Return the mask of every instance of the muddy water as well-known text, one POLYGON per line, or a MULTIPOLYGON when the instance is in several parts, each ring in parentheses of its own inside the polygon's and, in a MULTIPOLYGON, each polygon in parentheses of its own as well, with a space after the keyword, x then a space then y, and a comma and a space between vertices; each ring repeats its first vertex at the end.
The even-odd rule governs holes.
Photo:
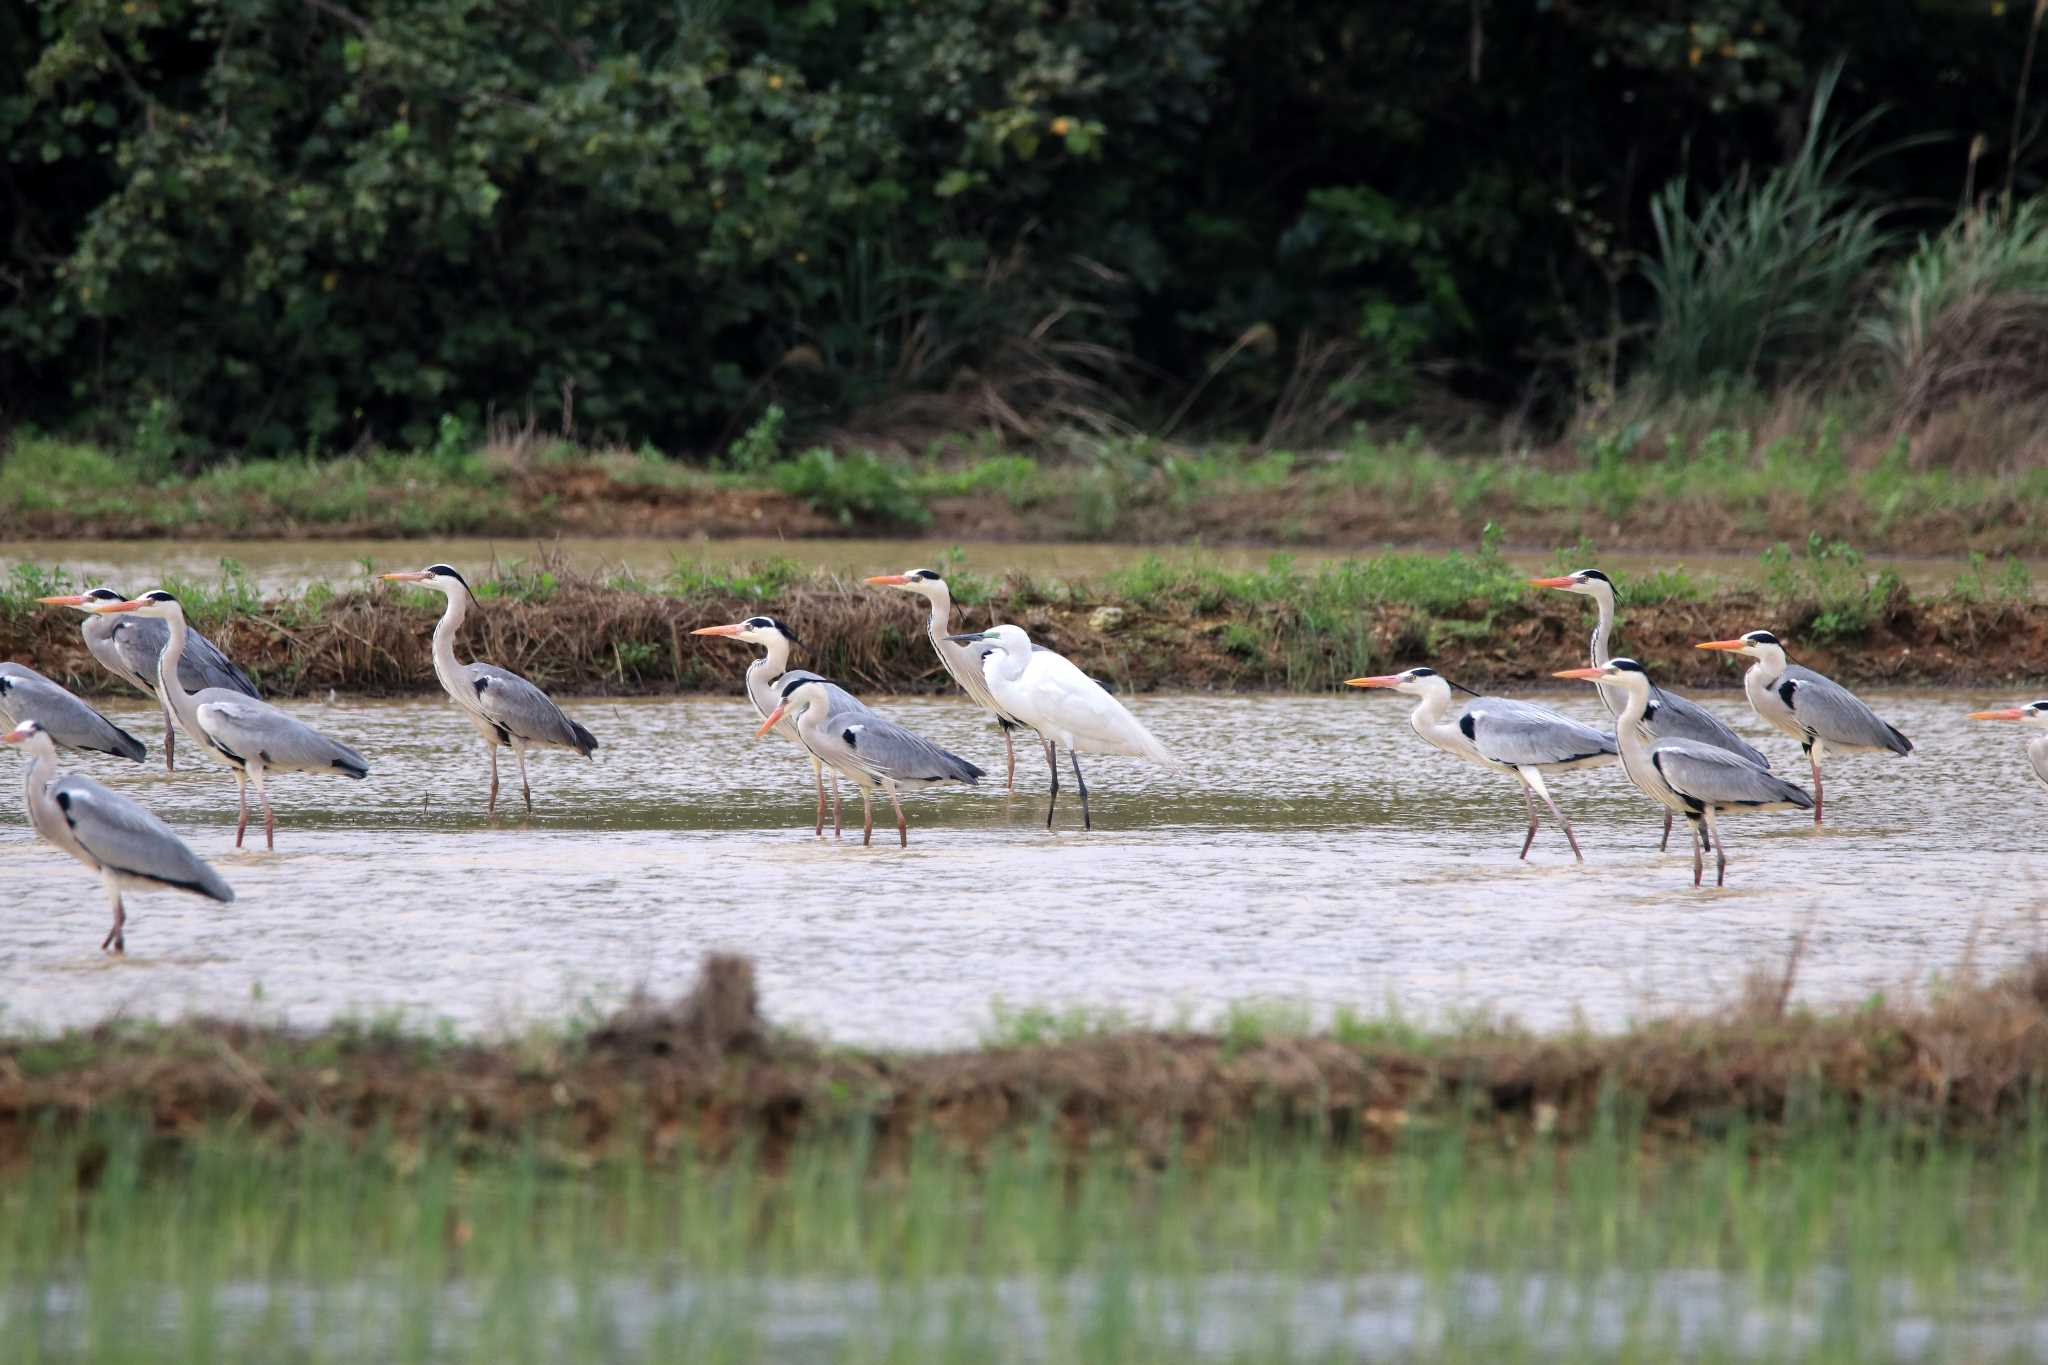
MULTIPOLYGON (((366 564, 380 571, 441 558, 467 570, 557 552, 575 569, 600 576, 624 569, 658 580, 679 560, 722 568, 738 562, 782 557, 848 576, 897 571, 942 560, 954 543, 943 538, 784 540, 766 537, 733 539, 579 538, 543 540, 453 538, 433 541, 354 540, 152 541, 0 541, 0 574, 21 563, 62 567, 82 582, 107 582, 132 593, 170 578, 212 581, 223 558, 234 559, 265 592, 279 592, 315 582, 345 583, 366 580, 366 564)), ((1292 554, 1302 565, 1389 548, 1371 544, 1340 548, 1168 547, 1103 544, 972 543, 959 547, 969 568, 989 575, 1012 571, 1073 577, 1093 575, 1132 563, 1147 555, 1240 569, 1264 565, 1276 553, 1292 554)), ((1681 566, 1700 578, 1741 582, 1757 577, 1756 555, 1602 553, 1598 562, 1610 572, 1626 575, 1681 566)), ((1915 592, 1946 589, 1966 565, 1959 559, 1872 556, 1870 570, 1892 569, 1915 592)), ((1510 561, 1533 572, 1551 569, 1555 556, 1547 550, 1509 551, 1510 561)))
MULTIPOLYGON (((425 701, 294 706, 306 720, 361 747, 374 767, 366 783, 293 774, 275 779, 278 852, 233 852, 234 786, 224 770, 81 765, 148 804, 216 862, 240 894, 231 907, 166 893, 133 897, 126 962, 97 953, 107 914, 96 880, 30 836, 17 804, 19 760, 0 757, 0 995, 7 1027, 222 1009, 299 1022, 387 1012, 487 1029, 606 1007, 635 987, 679 991, 708 948, 751 954, 773 1018, 843 1040, 913 1045, 973 1042, 998 1005, 1081 1006, 1156 1021, 1211 1018, 1234 1001, 1278 1001, 1324 1018, 1338 1006, 1427 1017, 1487 1008, 1545 1027, 1583 1018, 1604 1027, 1668 1006, 1721 998, 1805 934, 1799 994, 1831 1001, 1909 986, 1970 960, 1995 969, 2033 948, 2047 867, 2048 798, 2028 776, 2013 728, 1963 721, 1964 711, 2009 697, 1875 692, 1868 696, 1920 744, 1915 757, 1852 756, 1831 770, 1827 832, 1792 814, 1729 819, 1730 887, 1694 891, 1687 854, 1657 852, 1655 812, 1612 768, 1563 776, 1555 785, 1589 855, 1581 868, 1548 830, 1521 864, 1522 804, 1513 784, 1423 747, 1394 697, 1139 697, 1133 708, 1191 763, 1183 776, 1114 758, 1087 762, 1097 829, 1084 835, 1068 791, 1054 835, 1044 832, 1044 762, 1020 752, 1018 795, 958 789, 911 798, 912 846, 812 838, 809 770, 786 741, 749 742, 754 713, 738 700, 581 701, 572 709, 605 743, 594 763, 554 754, 534 759, 535 815, 486 824, 482 747, 449 704, 425 701)), ((1002 743, 968 705, 924 698, 887 702, 889 713, 1001 774, 1002 743)), ((1708 701, 1788 766, 1797 748, 1762 734, 1735 692, 1708 701)), ((138 701, 109 708, 156 748, 160 724, 138 701)), ((1589 720, 1598 709, 1591 693, 1557 699, 1589 720)))

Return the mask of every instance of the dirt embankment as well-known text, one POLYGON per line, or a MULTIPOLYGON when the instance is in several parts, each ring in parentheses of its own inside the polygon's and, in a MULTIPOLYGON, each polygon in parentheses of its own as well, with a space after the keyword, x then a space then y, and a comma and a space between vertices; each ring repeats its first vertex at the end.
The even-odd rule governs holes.
MULTIPOLYGON (((1119 690, 1307 690, 1336 687, 1345 676, 1427 663, 1473 689, 1547 685, 1550 672, 1583 664, 1591 618, 1576 599, 1532 592, 1526 601, 1441 616, 1393 605, 1370 612, 1365 641, 1334 639, 1292 602, 1204 604, 1197 594, 1164 594, 1143 603, 1050 596, 1020 579, 984 604, 957 609, 954 624, 965 631, 1009 620, 1119 690)), ((794 661, 865 693, 950 691, 925 636, 921 602, 821 577, 762 602, 708 590, 681 597, 605 588, 570 578, 545 602, 493 601, 472 614, 459 650, 517 671, 563 695, 735 691, 750 650, 689 634, 693 628, 768 612, 787 621, 804 644, 794 661)), ((1938 685, 2033 690, 2048 662, 2048 605, 1921 602, 1896 594, 1859 639, 1816 644, 1803 636, 1814 610, 1773 602, 1756 592, 1726 592, 1705 600, 1629 608, 1621 641, 1662 683, 1690 688, 1736 687, 1741 669, 1725 655, 1697 651, 1693 643, 1766 627, 1785 635, 1799 660, 1853 685, 1938 685)), ((314 609, 299 601, 199 624, 276 695, 396 695, 436 691, 429 651, 435 613, 375 590, 340 595, 314 609)), ((89 695, 125 690, 86 654, 74 613, 52 609, 0 612, 0 659, 26 663, 89 695)))
POLYGON ((772 1163, 799 1137, 866 1136, 886 1164, 922 1136, 971 1152, 1046 1130, 1071 1153, 1121 1151, 1150 1162, 1227 1153, 1246 1138, 1288 1133, 1374 1151, 1412 1128, 1455 1127, 1511 1145, 1542 1134, 1567 1142, 1591 1131, 1605 1096, 1642 1115, 1649 1139, 1681 1142, 1746 1121, 1765 1139, 1798 1113, 1845 1113, 1896 1122, 1902 1135, 1994 1141, 2030 1114, 2048 1074, 2048 967, 2039 964, 2003 981, 1961 985, 1935 1001, 1812 1014, 1787 1008, 1793 969, 1756 976, 1740 999, 1718 1013, 1642 1025, 1623 1035, 1536 1037, 1506 1027, 1443 1039, 1225 1038, 1188 1032, 1135 1032, 1032 1045, 912 1055, 821 1047, 773 1031, 758 1014, 752 968, 743 958, 711 956, 694 993, 670 1006, 634 1005, 580 1041, 456 1045, 345 1028, 312 1034, 204 1020, 157 1031, 111 1026, 55 1039, 0 1039, 0 1169, 21 1165, 37 1132, 80 1125, 96 1112, 138 1114, 170 1142, 222 1123, 283 1140, 319 1125, 383 1143, 439 1139, 478 1154, 509 1151, 533 1137, 574 1163, 605 1155, 760 1152, 772 1163))

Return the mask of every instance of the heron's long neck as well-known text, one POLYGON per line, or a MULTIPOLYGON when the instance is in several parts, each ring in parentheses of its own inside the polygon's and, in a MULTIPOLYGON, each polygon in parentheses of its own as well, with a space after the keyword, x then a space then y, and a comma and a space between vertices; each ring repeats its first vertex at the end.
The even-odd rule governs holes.
MULTIPOLYGON (((1619 697, 1619 709, 1615 712, 1617 746, 1625 769, 1635 782, 1635 771, 1646 766, 1650 757, 1649 744, 1640 728, 1648 708, 1649 690, 1646 684, 1641 688, 1618 686, 1611 689, 1619 697)), ((1609 690, 1603 688, 1603 695, 1609 690)))
POLYGON ((1411 727, 1424 739, 1440 746, 1458 744, 1463 738, 1449 718, 1451 695, 1449 686, 1438 686, 1423 694, 1410 717, 1411 727))
POLYGON ((928 634, 935 649, 943 659, 946 655, 945 636, 950 633, 950 623, 951 603, 949 590, 941 585, 926 594, 930 607, 928 622, 928 634))
POLYGON ((182 611, 173 611, 167 618, 168 639, 158 658, 158 693, 167 701, 182 720, 192 709, 192 700, 179 679, 179 668, 187 641, 188 627, 182 611))
POLYGON ((1611 644, 1614 622, 1614 601, 1611 592, 1602 591, 1594 594, 1598 614, 1598 618, 1590 640, 1590 659, 1592 667, 1603 668, 1611 661, 1611 644))
POLYGON ((1767 650, 1757 657, 1749 672, 1761 686, 1770 687, 1786 672, 1790 662, 1782 648, 1767 650))
POLYGON ((28 749, 24 780, 24 802, 31 825, 39 830, 44 828, 48 817, 49 799, 44 789, 47 783, 56 777, 57 756, 54 745, 45 737, 39 737, 28 749))
POLYGON ((445 689, 460 702, 467 702, 462 684, 461 668, 454 653, 455 638, 467 615, 468 595, 466 591, 446 593, 447 602, 432 636, 432 653, 435 670, 445 689))
POLYGON ((772 641, 764 645, 764 653, 749 664, 745 677, 746 689, 750 700, 764 719, 774 708, 772 683, 788 670, 791 647, 788 638, 777 635, 772 641))

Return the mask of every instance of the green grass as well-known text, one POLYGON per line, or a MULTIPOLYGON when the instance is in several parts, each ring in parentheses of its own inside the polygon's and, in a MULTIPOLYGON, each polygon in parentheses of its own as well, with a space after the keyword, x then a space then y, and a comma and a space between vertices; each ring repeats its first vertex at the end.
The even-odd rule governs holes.
POLYGON ((217 1130, 165 1149, 119 1116, 101 1116, 86 1135, 43 1134, 32 1159, 0 1184, 0 1322, 11 1362, 440 1361, 1009 1361, 1347 1360, 1418 1330, 1402 1360, 1668 1360, 1686 1294, 1698 1327, 1688 1357, 1841 1362, 1888 1359, 1906 1313, 1931 1334, 1928 1359, 1998 1359, 1969 1333, 2034 1322, 2048 1307, 2038 1268, 2048 1257, 2048 1144, 2037 1120, 1990 1154, 1813 1112, 1794 1137, 1760 1152, 1739 1124, 1677 1156, 1647 1157, 1635 1118, 1615 1109, 1582 1144, 1485 1149, 1455 1129, 1399 1129, 1384 1155, 1340 1154, 1309 1135, 1269 1132, 1203 1160, 1153 1167, 1060 1152, 1049 1129, 968 1162, 923 1141, 897 1157, 871 1151, 858 1136, 803 1140, 777 1159, 617 1159, 581 1169, 537 1132, 522 1155, 464 1163, 455 1137, 409 1147, 312 1135, 285 1149, 217 1130))

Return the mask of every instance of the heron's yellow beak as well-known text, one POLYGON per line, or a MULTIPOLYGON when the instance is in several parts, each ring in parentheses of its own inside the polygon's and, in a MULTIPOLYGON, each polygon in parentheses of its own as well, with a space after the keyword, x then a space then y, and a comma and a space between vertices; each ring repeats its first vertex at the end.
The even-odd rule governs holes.
POLYGON ((692 635, 731 637, 739 634, 746 628, 743 623, 702 627, 691 631, 692 635))
POLYGON ((1348 679, 1344 682, 1346 686, 1365 688, 1391 688, 1397 686, 1400 680, 1399 675, 1381 675, 1348 679))
POLYGON ((758 739, 763 736, 782 719, 787 709, 787 704, 785 703, 776 708, 766 719, 752 737, 758 739))
POLYGON ((907 575, 899 574, 871 576, 865 579, 866 584, 873 586, 904 586, 911 581, 907 575))
POLYGON ((88 599, 83 595, 46 596, 38 599, 41 604, 61 606, 83 606, 88 599))
POLYGON ((2022 719, 2024 712, 2019 708, 2008 708, 1973 712, 1968 714, 1968 718, 1974 720, 2001 720, 2016 721, 2022 719))
POLYGON ((380 579, 387 581, 406 582, 423 582, 428 580, 433 576, 425 571, 400 571, 386 573, 379 575, 380 579))
POLYGON ((96 614, 108 614, 137 611, 150 604, 138 599, 115 603, 106 603, 90 605, 86 609, 96 614))
POLYGON ((1604 679, 1608 671, 1604 668, 1587 667, 1566 670, 1555 672, 1552 676, 1562 679, 1596 681, 1604 679))
POLYGON ((0 742, 6 742, 11 744, 25 742, 34 732, 28 725, 24 724, 0 736, 0 742))
POLYGON ((1739 639, 1701 642, 1695 645, 1696 649, 1734 652, 1740 652, 1746 647, 1745 642, 1739 639))
POLYGON ((1549 588, 1560 589, 1575 586, 1577 580, 1572 576, 1565 576, 1533 578, 1527 580, 1529 586, 1540 588, 1549 588))

